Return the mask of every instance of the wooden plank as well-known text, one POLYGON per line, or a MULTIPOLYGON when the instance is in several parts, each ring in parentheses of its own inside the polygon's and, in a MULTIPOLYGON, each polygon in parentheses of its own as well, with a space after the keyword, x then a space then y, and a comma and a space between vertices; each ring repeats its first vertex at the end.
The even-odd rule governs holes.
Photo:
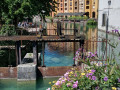
POLYGON ((84 37, 82 34, 80 37, 77 37, 73 35, 65 35, 64 37, 62 36, 52 35, 54 36, 40 36, 42 37, 36 36, 2 36, 0 37, 0 41, 13 41, 26 40, 40 41, 77 41, 85 38, 84 37))

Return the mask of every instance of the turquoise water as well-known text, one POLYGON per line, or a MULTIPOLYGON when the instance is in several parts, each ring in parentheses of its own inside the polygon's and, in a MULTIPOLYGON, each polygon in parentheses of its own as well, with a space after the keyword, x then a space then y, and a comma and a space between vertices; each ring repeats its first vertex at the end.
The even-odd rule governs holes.
POLYGON ((52 43, 51 41, 50 43, 46 43, 45 46, 45 53, 44 60, 45 64, 47 67, 56 66, 72 66, 73 64, 73 58, 74 56, 72 44, 71 42, 65 43, 67 42, 61 42, 63 43, 59 42, 55 44, 55 42, 52 43), (66 44, 70 46, 66 47, 66 44), (62 45, 64 46, 61 46, 62 45))
POLYGON ((54 78, 56 77, 52 78, 47 78, 41 79, 43 78, 36 80, 38 81, 31 81, 19 82, 18 83, 16 79, 10 79, 0 80, 0 90, 45 90, 51 86, 48 84, 48 83, 54 80, 58 80, 58 77, 54 78))

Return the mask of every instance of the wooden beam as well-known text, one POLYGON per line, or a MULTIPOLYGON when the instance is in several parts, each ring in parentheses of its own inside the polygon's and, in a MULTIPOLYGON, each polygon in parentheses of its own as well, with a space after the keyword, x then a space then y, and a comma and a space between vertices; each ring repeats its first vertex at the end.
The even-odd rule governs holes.
POLYGON ((2 36, 0 37, 0 41, 13 41, 26 40, 30 40, 35 41, 33 40, 38 41, 54 41, 52 42, 57 41, 78 41, 85 38, 84 35, 79 36, 79 37, 72 35, 65 35, 63 39, 63 36, 60 36, 54 35, 52 36, 40 36, 42 37, 36 36, 2 36))

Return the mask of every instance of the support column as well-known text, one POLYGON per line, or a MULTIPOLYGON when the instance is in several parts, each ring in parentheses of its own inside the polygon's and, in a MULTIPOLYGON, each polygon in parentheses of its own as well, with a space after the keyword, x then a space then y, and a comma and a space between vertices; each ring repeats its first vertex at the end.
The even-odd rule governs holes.
POLYGON ((62 31, 61 26, 61 22, 59 21, 57 21, 57 35, 62 35, 62 32, 61 29, 62 31))
POLYGON ((80 44, 80 48, 82 48, 81 52, 82 54, 82 60, 84 56, 83 52, 84 48, 84 40, 80 40, 79 42, 80 44))
POLYGON ((43 66, 41 67, 46 67, 44 63, 44 54, 45 50, 44 52, 45 44, 45 42, 43 40, 42 44, 42 48, 43 60, 43 66))
POLYGON ((20 41, 16 41, 16 46, 15 44, 16 50, 16 66, 20 64, 21 64, 21 48, 20 41))
POLYGON ((75 53, 76 55, 75 51, 76 53, 75 49, 76 51, 75 45, 75 41, 73 42, 74 44, 74 62, 73 66, 76 66, 75 61, 75 53))
POLYGON ((37 41, 33 41, 33 60, 34 64, 37 64, 38 60, 38 53, 37 50, 38 52, 37 47, 37 41))

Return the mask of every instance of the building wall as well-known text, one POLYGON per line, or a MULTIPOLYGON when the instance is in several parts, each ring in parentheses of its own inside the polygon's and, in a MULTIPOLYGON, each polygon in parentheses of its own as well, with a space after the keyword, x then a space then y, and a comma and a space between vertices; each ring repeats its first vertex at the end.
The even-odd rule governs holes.
POLYGON ((85 0, 85 12, 89 14, 87 16, 91 17, 91 7, 90 9, 92 1, 93 0, 85 0))
MULTIPOLYGON (((54 5, 56 6, 55 11, 50 13, 50 16, 54 17, 57 13, 58 7, 57 9, 58 4, 54 5)), ((55 0, 56 2, 58 1, 56 0, 55 0)))
POLYGON ((69 0, 64 0, 64 13, 69 13, 69 0))
MULTIPOLYGON (((109 11, 109 23, 108 21, 109 25, 108 28, 109 26, 108 31, 112 31, 114 29, 118 29, 119 31, 120 27, 120 23, 119 25, 120 17, 119 18, 120 13, 120 7, 119 3, 120 5, 120 0, 111 0, 111 4, 109 8, 110 8, 109 11)), ((99 0, 99 10, 98 14, 99 12, 98 19, 98 28, 105 31, 106 29, 106 24, 104 27, 102 23, 103 21, 103 14, 105 14, 107 19, 108 14, 108 0, 99 0)))
POLYGON ((97 20, 98 14, 98 0, 55 0, 60 4, 56 5, 57 7, 55 11, 57 12, 52 12, 51 15, 52 17, 58 13, 73 13, 82 12, 86 12, 87 13, 88 11, 89 15, 87 15, 91 18, 96 18, 97 20), (87 1, 89 1, 88 5, 87 2, 87 1))
POLYGON ((74 12, 79 12, 79 0, 74 0, 74 12))
POLYGON ((91 18, 97 18, 98 14, 97 16, 98 8, 98 0, 85 0, 85 12, 88 12, 90 14, 88 16, 91 18), (94 12, 94 17, 93 15, 94 12))
POLYGON ((98 0, 92 0, 92 1, 91 5, 92 3, 91 8, 91 18, 97 18, 98 16, 98 0))
POLYGON ((64 0, 58 0, 56 1, 60 4, 57 5, 58 8, 57 13, 64 13, 64 0))
POLYGON ((84 12, 85 6, 84 7, 85 1, 83 0, 79 0, 79 12, 84 12))
POLYGON ((69 13, 73 13, 74 11, 74 0, 69 0, 69 13))

